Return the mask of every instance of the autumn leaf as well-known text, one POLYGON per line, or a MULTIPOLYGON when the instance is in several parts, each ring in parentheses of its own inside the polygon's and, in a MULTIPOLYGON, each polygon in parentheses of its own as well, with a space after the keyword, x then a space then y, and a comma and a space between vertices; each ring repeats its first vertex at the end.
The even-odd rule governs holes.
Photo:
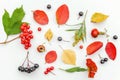
POLYGON ((69 64, 74 65, 76 64, 76 55, 74 51, 69 49, 65 50, 63 50, 62 56, 62 60, 65 64, 69 64))
POLYGON ((33 13, 33 17, 35 21, 39 24, 44 25, 48 24, 49 20, 48 16, 47 15, 44 11, 40 10, 35 10, 33 13))
POLYGON ((58 25, 61 25, 66 23, 69 18, 69 10, 67 5, 65 4, 62 5, 57 9, 56 14, 56 20, 58 25))
POLYGON ((53 36, 53 33, 50 28, 45 34, 45 38, 49 41, 51 40, 53 36))
POLYGON ((108 15, 104 15, 106 14, 96 12, 96 13, 93 14, 91 18, 91 22, 95 23, 99 23, 105 21, 108 17, 108 15))

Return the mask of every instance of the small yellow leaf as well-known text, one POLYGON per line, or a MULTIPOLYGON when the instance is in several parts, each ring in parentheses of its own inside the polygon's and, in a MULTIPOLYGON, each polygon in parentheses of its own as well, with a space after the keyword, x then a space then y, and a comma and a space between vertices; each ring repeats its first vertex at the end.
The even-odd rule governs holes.
POLYGON ((50 28, 45 34, 45 36, 44 34, 45 38, 49 41, 51 40, 53 36, 53 33, 50 28))
POLYGON ((63 50, 62 56, 62 60, 65 64, 69 64, 74 65, 76 64, 76 55, 74 51, 69 49, 65 50, 63 50))
POLYGON ((93 14, 91 18, 91 22, 95 23, 99 23, 105 21, 108 17, 108 15, 104 15, 106 14, 96 12, 96 13, 93 14))

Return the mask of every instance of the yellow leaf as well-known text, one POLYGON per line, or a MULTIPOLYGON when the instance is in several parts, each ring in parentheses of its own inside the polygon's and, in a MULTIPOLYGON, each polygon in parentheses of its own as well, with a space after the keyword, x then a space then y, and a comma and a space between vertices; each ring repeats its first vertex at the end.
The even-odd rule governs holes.
POLYGON ((50 28, 45 34, 45 36, 44 34, 45 38, 49 41, 51 40, 53 36, 53 33, 50 28))
POLYGON ((63 50, 62 56, 62 60, 65 64, 69 64, 74 65, 76 64, 76 55, 74 51, 69 49, 65 50, 63 50))
POLYGON ((99 23, 105 21, 108 17, 108 15, 104 15, 106 14, 96 12, 96 13, 93 14, 91 18, 91 22, 95 23, 99 23))

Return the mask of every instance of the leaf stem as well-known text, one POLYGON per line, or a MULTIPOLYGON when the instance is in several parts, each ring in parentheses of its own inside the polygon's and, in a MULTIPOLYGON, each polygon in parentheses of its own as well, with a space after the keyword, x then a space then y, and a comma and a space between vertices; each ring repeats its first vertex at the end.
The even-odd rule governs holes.
POLYGON ((19 36, 16 37, 12 39, 7 41, 8 38, 8 36, 4 42, 0 42, 0 44, 4 44, 9 43, 19 38, 19 36))

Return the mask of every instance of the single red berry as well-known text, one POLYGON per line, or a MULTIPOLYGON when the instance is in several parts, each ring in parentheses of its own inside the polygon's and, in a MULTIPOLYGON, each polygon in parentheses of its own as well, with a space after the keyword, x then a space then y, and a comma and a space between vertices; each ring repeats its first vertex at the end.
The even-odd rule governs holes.
POLYGON ((82 49, 83 49, 83 45, 80 45, 79 48, 82 49))
POLYGON ((23 24, 22 22, 22 26, 27 26, 28 24, 24 22, 23 24))
POLYGON ((34 32, 31 30, 29 30, 28 33, 31 34, 34 32))
POLYGON ((38 27, 38 31, 41 31, 41 27, 38 27))
POLYGON ((27 29, 31 29, 30 28, 29 24, 28 26, 26 26, 27 29))
POLYGON ((31 44, 29 42, 28 47, 31 47, 31 44))
POLYGON ((44 73, 45 75, 49 73, 47 72, 46 70, 44 73))
POLYGON ((94 28, 93 30, 92 28, 91 35, 92 37, 96 38, 99 34, 99 33, 98 29, 94 28))
POLYGON ((49 68, 47 68, 46 71, 49 72, 52 70, 49 68))
POLYGON ((29 47, 27 46, 23 47, 27 50, 29 47))
POLYGON ((21 31, 22 31, 26 28, 23 26, 20 27, 21 31))
POLYGON ((33 35, 29 35, 30 38, 33 39, 33 35))
POLYGON ((54 67, 52 66, 51 65, 50 70, 54 70, 54 67))

